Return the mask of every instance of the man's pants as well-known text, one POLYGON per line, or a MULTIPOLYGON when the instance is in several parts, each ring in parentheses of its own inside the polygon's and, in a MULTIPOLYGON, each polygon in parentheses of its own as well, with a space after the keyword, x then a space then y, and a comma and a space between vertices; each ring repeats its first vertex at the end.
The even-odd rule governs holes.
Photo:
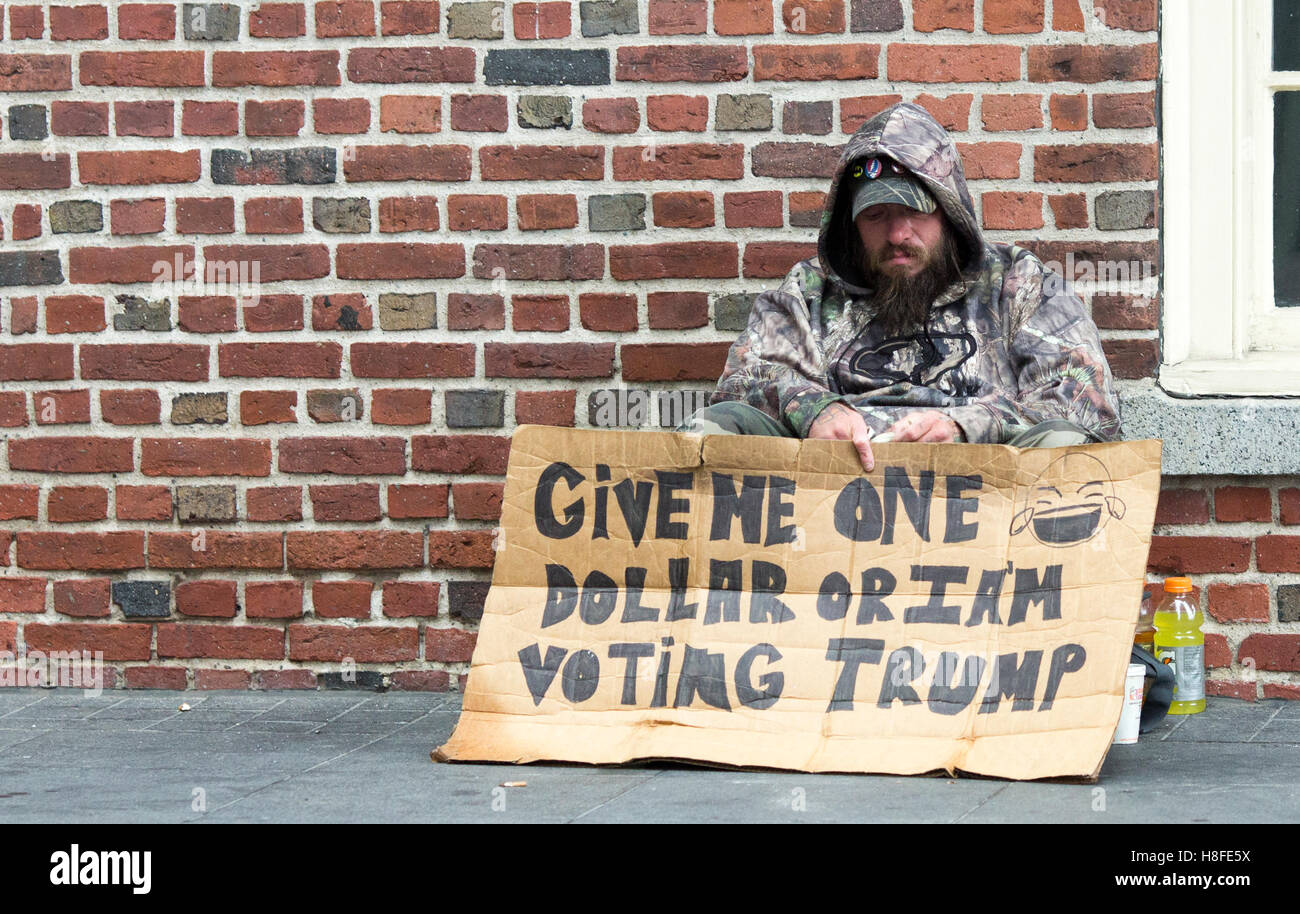
MULTIPOLYGON (((795 437, 788 427, 755 408, 737 401, 725 401, 705 408, 692 415, 678 430, 702 434, 740 434, 795 437)), ((1102 440, 1091 432, 1065 420, 1052 419, 1028 428, 1016 434, 1005 443, 1017 447, 1062 447, 1097 442, 1102 440)))

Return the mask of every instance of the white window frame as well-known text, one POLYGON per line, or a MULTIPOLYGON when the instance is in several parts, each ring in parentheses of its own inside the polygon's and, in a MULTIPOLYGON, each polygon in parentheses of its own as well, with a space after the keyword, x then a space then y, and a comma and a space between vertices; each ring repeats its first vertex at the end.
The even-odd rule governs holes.
POLYGON ((1300 73, 1272 73, 1272 0, 1163 0, 1161 42, 1163 270, 1161 387, 1173 395, 1300 396, 1300 308, 1277 309, 1273 304, 1273 93, 1280 89, 1300 89, 1300 73))

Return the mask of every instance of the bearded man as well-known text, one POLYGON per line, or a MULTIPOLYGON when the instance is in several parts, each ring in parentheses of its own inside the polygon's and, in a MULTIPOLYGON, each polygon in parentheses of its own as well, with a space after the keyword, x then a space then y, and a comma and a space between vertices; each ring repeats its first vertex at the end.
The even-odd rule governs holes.
POLYGON ((763 434, 853 441, 868 472, 875 466, 870 441, 977 442, 1053 447, 1120 438, 1119 407, 1099 335, 1078 297, 1032 253, 1016 246, 986 242, 981 234, 956 147, 945 130, 922 107, 902 102, 867 120, 846 144, 829 189, 819 234, 818 257, 795 264, 778 289, 757 296, 745 330, 733 345, 709 407, 695 414, 680 430, 702 433, 763 434))

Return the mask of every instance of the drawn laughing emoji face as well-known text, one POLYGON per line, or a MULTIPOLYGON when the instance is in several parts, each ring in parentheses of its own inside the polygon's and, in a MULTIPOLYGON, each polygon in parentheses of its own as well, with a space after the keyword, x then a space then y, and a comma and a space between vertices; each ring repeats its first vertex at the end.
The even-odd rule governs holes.
POLYGON ((1019 511, 1012 520, 1010 532, 1013 537, 1028 528, 1038 542, 1051 547, 1064 547, 1089 540, 1101 530, 1108 517, 1123 518, 1125 511, 1124 502, 1114 494, 1114 488, 1107 469, 1098 459, 1087 453, 1073 452, 1058 458, 1047 467, 1022 498, 1019 511))

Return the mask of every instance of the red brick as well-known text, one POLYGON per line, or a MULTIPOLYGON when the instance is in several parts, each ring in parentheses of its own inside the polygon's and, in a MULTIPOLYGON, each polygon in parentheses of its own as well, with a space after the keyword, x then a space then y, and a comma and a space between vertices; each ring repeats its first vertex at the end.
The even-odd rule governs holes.
POLYGON ((324 245, 301 244, 297 245, 209 245, 204 248, 204 257, 207 264, 214 261, 231 262, 257 262, 260 267, 259 281, 264 282, 298 279, 312 279, 327 276, 330 272, 329 249, 324 245))
POLYGON ((698 228, 714 226, 715 222, 713 193, 706 191, 675 191, 655 193, 652 198, 654 225, 664 227, 698 228))
POLYGON ((981 120, 986 131, 1024 131, 1042 126, 1041 97, 1035 94, 1022 94, 1000 95, 988 94, 981 98, 981 120))
POLYGON ((449 487, 445 484, 422 485, 416 484, 397 484, 387 486, 387 497, 388 517, 395 519, 410 519, 443 518, 448 517, 448 499, 449 487))
POLYGON ((576 391, 517 391, 515 395, 515 420, 517 424, 532 424, 571 427, 575 424, 576 391))
POLYGON ((312 506, 313 520, 317 522, 372 522, 380 519, 379 486, 373 482, 349 485, 325 486, 310 486, 309 490, 312 506))
POLYGON ((475 348, 474 344, 429 343, 354 343, 350 352, 352 375, 357 378, 427 378, 470 377, 474 376, 475 348))
POLYGON ((1207 669, 1231 667, 1232 663, 1232 651, 1225 636, 1221 634, 1207 632, 1205 636, 1204 655, 1207 669))
POLYGON ((110 86, 118 88, 129 86, 163 87, 182 86, 204 86, 202 51, 86 51, 79 57, 78 66, 82 86, 110 86))
POLYGON ((507 197, 495 195, 451 195, 447 198, 448 214, 448 226, 451 231, 504 230, 507 226, 507 197))
POLYGON ((316 36, 322 38, 371 36, 375 34, 375 15, 374 4, 369 0, 341 0, 341 2, 315 2, 315 16, 316 36))
POLYGON ((160 277, 154 266, 162 262, 171 265, 173 276, 193 275, 194 251, 191 246, 145 246, 109 247, 90 248, 74 247, 69 252, 69 278, 71 282, 96 284, 107 283, 123 284, 138 283, 151 283, 160 277))
POLYGON ((1053 0, 1053 17, 1052 28, 1057 31, 1076 31, 1081 32, 1085 30, 1085 26, 1079 0, 1053 0))
POLYGON ((473 274, 478 279, 531 280, 575 280, 604 278, 605 248, 598 244, 480 244, 475 246, 473 274))
POLYGON ((170 489, 165 486, 140 486, 120 485, 115 488, 116 517, 120 520, 170 520, 172 513, 172 502, 170 489))
POLYGON ((28 651, 39 650, 49 653, 56 651, 78 651, 101 652, 105 661, 138 660, 149 660, 152 626, 145 624, 109 624, 91 623, 77 624, 62 622, 52 624, 29 622, 24 625, 24 638, 28 651))
POLYGON ((648 35, 705 34, 707 27, 707 0, 649 0, 647 19, 648 35))
POLYGON ((280 440, 278 470, 282 473, 301 473, 355 475, 401 475, 406 472, 405 439, 398 437, 381 437, 359 438, 315 436, 308 438, 288 438, 280 440))
POLYGON ((1254 659, 1255 669, 1291 672, 1300 671, 1300 634, 1276 634, 1254 633, 1247 636, 1242 642, 1238 652, 1238 661, 1244 663, 1250 658, 1254 659))
POLYGON ((480 177, 483 181, 590 180, 604 179, 604 148, 599 146, 520 146, 486 146, 479 151, 480 177))
POLYGON ((369 581, 350 581, 328 582, 317 581, 311 586, 312 613, 319 618, 368 618, 371 613, 370 605, 373 586, 369 581))
POLYGON ((353 155, 344 159, 343 172, 347 182, 420 181, 467 181, 471 173, 470 147, 459 145, 388 145, 384 146, 358 146, 352 148, 353 155))
POLYGON ((108 517, 108 493, 106 488, 95 486, 55 486, 50 489, 47 504, 47 518, 52 523, 84 522, 103 520, 108 517))
POLYGON ((245 583, 245 616, 250 619, 257 618, 297 618, 303 615, 303 583, 299 581, 251 582, 245 583))
POLYGON ((472 84, 475 80, 476 55, 472 48, 463 47, 391 47, 355 48, 348 53, 348 78, 354 83, 458 82, 472 84))
POLYGON ((40 485, 0 485, 0 520, 37 519, 39 507, 40 485))
POLYGON ((189 183, 199 180, 201 166, 198 150, 178 151, 147 150, 141 151, 78 152, 78 169, 81 183, 87 185, 136 185, 189 183))
POLYGON ((44 38, 45 28, 45 5, 10 5, 9 10, 9 36, 10 40, 39 39, 44 38))
POLYGON ((380 131, 412 134, 438 132, 441 127, 441 98, 437 96, 387 95, 380 98, 380 131))
POLYGON ((1008 192, 986 192, 981 197, 984 228, 995 230, 1042 228, 1044 224, 1042 213, 1043 195, 1037 192, 1006 191, 1008 192))
POLYGON ((363 98, 340 99, 330 98, 316 98, 312 100, 313 110, 313 125, 316 133, 332 135, 365 133, 370 127, 370 102, 363 98))
POLYGON ((295 412, 297 393, 293 391, 240 391, 240 420, 243 425, 252 426, 275 423, 292 423, 297 421, 295 412))
POLYGON ((1181 575, 1222 572, 1229 573, 1245 571, 1249 567, 1251 547, 1251 541, 1246 538, 1238 538, 1207 536, 1153 536, 1148 559, 1148 573, 1162 575, 1181 575))
POLYGON ((497 295, 479 295, 463 293, 451 293, 448 297, 448 312, 447 325, 449 330, 504 330, 504 297, 497 295))
POLYGON ((254 38, 291 38, 305 36, 305 3, 263 2, 249 10, 249 35, 254 38))
POLYGON ((1156 30, 1158 18, 1158 0, 1095 0, 1094 5, 1097 19, 1109 29, 1148 32, 1156 30))
POLYGON ((124 670, 125 688, 132 689, 184 690, 188 688, 187 669, 179 667, 131 667, 124 670))
POLYGON ((351 331, 373 329, 373 312, 363 293, 346 292, 314 296, 312 302, 312 329, 318 331, 332 330, 351 331))
POLYGON ((411 440, 412 448, 412 469, 416 471, 456 474, 505 475, 511 439, 503 436, 461 434, 442 436, 413 436, 411 440))
POLYGON ((676 278, 733 278, 738 276, 737 267, 738 250, 735 242, 674 242, 640 245, 616 245, 610 247, 610 276, 617 280, 634 280, 676 278))
POLYGON ((296 234, 303 232, 303 201, 298 198, 273 198, 257 197, 244 201, 245 231, 250 234, 296 234))
POLYGON ((1056 227, 1061 229, 1074 228, 1088 228, 1089 222, 1086 195, 1074 193, 1072 194, 1049 195, 1048 201, 1052 209, 1056 227))
POLYGON ((248 489, 246 496, 247 516, 249 521, 260 522, 278 522, 303 520, 301 487, 258 487, 248 489))
POLYGON ((85 4, 70 6, 49 6, 50 34, 51 40, 57 41, 74 40, 98 40, 108 38, 108 23, 106 7, 100 5, 85 4))
POLYGON ((108 136, 108 103, 70 101, 52 101, 50 108, 50 132, 57 136, 108 136))
POLYGON ((118 344, 96 345, 83 344, 80 348, 80 366, 82 379, 109 380, 195 381, 207 380, 209 351, 206 346, 182 344, 118 344))
POLYGON ((448 663, 468 663, 472 657, 477 638, 477 633, 458 629, 426 628, 425 633, 426 644, 425 660, 448 663))
POLYGON ((41 236, 42 230, 42 207, 38 204, 19 204, 14 207, 11 234, 12 240, 25 240, 41 236))
POLYGON ((1103 340, 1103 350, 1115 377, 1128 379, 1149 377, 1154 375, 1159 360, 1158 341, 1154 339, 1137 339, 1133 340, 1103 340))
POLYGON ((770 34, 774 33, 772 0, 713 0, 713 18, 714 32, 719 35, 737 35, 770 34))
POLYGON ((62 580, 53 582, 53 606, 56 613, 73 617, 83 617, 87 618, 106 617, 110 615, 110 590, 111 582, 109 578, 62 580))
POLYGON ((1216 621, 1225 623, 1238 622, 1268 622, 1270 618, 1270 599, 1268 586, 1264 584, 1247 583, 1237 584, 1211 583, 1208 589, 1209 598, 1208 612, 1216 621))
POLYGON ((46 332, 50 334, 67 333, 98 332, 106 328, 104 301, 102 297, 85 295, 64 295, 60 296, 48 296, 45 300, 45 318, 46 332))
POLYGON ((431 391, 421 389, 378 389, 372 393, 371 412, 372 422, 377 425, 412 426, 429 424, 431 420, 431 391))
POLYGON ((141 472, 148 476, 268 476, 270 472, 271 449, 269 441, 263 440, 202 437, 204 438, 141 438, 141 472))
POLYGON ((901 81, 933 83, 962 82, 1008 82, 1021 79, 1021 53, 1018 47, 1003 45, 935 45, 891 44, 888 49, 888 79, 901 81))
POLYGON ((723 201, 725 227, 732 228, 759 227, 778 228, 784 227, 783 196, 780 190, 775 191, 757 191, 725 193, 723 201))
POLYGON ((1300 525, 1300 489, 1294 488, 1283 488, 1278 491, 1280 521, 1282 525, 1291 526, 1300 525))
POLYGON ((706 326, 708 322, 708 297, 706 293, 684 292, 650 292, 648 296, 648 321, 651 329, 692 329, 706 326))
POLYGON ((195 680, 195 687, 200 690, 244 690, 250 687, 252 679, 252 672, 243 670, 202 669, 194 670, 195 680))
POLYGON ((302 329, 304 308, 302 296, 298 295, 263 295, 258 298, 255 305, 245 307, 243 311, 244 329, 250 332, 270 332, 302 329))
MULTIPOLYGON (((669 132, 678 131, 702 132, 707 128, 708 116, 708 98, 703 96, 669 95, 654 95, 646 98, 647 124, 652 130, 669 132)), ((641 155, 658 154, 658 148, 642 150, 641 155)))
POLYGON ((582 110, 582 123, 584 128, 593 132, 614 134, 635 133, 640 125, 640 114, 637 100, 633 98, 595 98, 584 100, 582 110))
POLYGON ((638 324, 636 295, 629 294, 583 293, 579 297, 580 320, 583 327, 590 330, 620 332, 636 331, 638 324))
POLYGON ((293 86, 340 86, 339 53, 336 49, 310 51, 272 51, 250 52, 214 51, 212 55, 212 86, 217 87, 262 86, 288 87, 293 86))
POLYGON ((875 44, 819 44, 800 45, 763 45, 754 47, 754 80, 797 81, 851 80, 874 79, 878 77, 880 46, 875 44))
POLYGON ((1263 686, 1263 698, 1268 699, 1296 700, 1300 699, 1300 685, 1265 683, 1263 686))
POLYGON ((262 568, 279 569, 283 565, 280 533, 242 533, 207 530, 197 530, 193 532, 171 533, 150 532, 148 547, 150 568, 190 569, 199 568, 248 569, 262 568))
POLYGON ((285 633, 280 627, 212 624, 192 624, 162 623, 157 626, 157 653, 159 658, 202 658, 282 660, 285 652, 285 633))
POLYGON ((1058 131, 1084 131, 1088 125, 1088 97, 1084 94, 1052 94, 1049 100, 1049 110, 1052 129, 1058 131))
POLYGON ((555 332, 567 330, 569 326, 569 300, 567 296, 545 295, 522 295, 512 297, 512 329, 516 331, 532 331, 555 332))
POLYGON ((435 196, 416 196, 414 197, 387 197, 380 200, 378 209, 379 231, 384 233, 417 231, 436 231, 440 228, 439 214, 435 196))
POLYGON ((360 244, 339 244, 336 258, 336 274, 341 279, 442 279, 462 277, 465 273, 465 257, 463 245, 456 244, 397 243, 364 243, 360 244))
POLYGON ((44 472, 92 473, 107 473, 132 472, 134 468, 132 441, 128 438, 72 437, 40 437, 21 440, 9 439, 9 469, 14 470, 26 470, 44 472))
POLYGON ((387 663, 416 659, 418 655, 419 631, 415 626, 384 626, 347 627, 311 624, 292 624, 288 627, 289 659, 300 661, 343 661, 387 663))
POLYGON ((1135 128, 1152 127, 1156 125, 1154 92, 1140 92, 1142 93, 1098 94, 1093 96, 1093 122, 1097 128, 1135 128))
POLYGON ((10 312, 10 332, 13 336, 36 333, 37 328, 37 300, 35 296, 22 296, 9 298, 10 312))
POLYGON ((390 676, 390 687, 395 691, 442 692, 448 691, 450 687, 450 676, 446 671, 436 670, 409 670, 407 671, 395 671, 390 676))
POLYGON ((970 110, 974 95, 967 93, 946 96, 942 98, 927 94, 919 95, 914 102, 924 108, 948 131, 964 131, 968 129, 970 110))
POLYGON ((76 424, 90 423, 89 390, 64 390, 62 391, 45 391, 33 392, 32 397, 33 412, 37 425, 76 424))
POLYGON ((845 29, 845 9, 844 0, 784 0, 782 7, 782 18, 786 31, 798 34, 816 34, 843 33, 845 29))
POLYGON ((487 569, 492 567, 495 558, 492 531, 468 530, 445 531, 441 530, 429 531, 429 565, 433 567, 472 569, 487 569))
POLYGON ((1257 698, 1258 683, 1251 681, 1206 679, 1205 684, 1205 695, 1213 697, 1222 697, 1255 702, 1257 698))
POLYGON ((1271 489, 1249 486, 1223 486, 1215 489, 1214 503, 1215 507, 1215 519, 1220 522, 1257 522, 1270 523, 1273 518, 1271 489))
POLYGON ((23 568, 47 570, 122 570, 145 567, 144 552, 144 534, 136 532, 82 533, 20 532, 18 536, 17 564, 23 568))
POLYGON ((267 670, 259 671, 254 674, 255 687, 262 690, 299 689, 315 690, 317 686, 317 680, 316 675, 313 671, 305 669, 285 669, 283 670, 267 670))
POLYGON ((422 534, 399 531, 371 531, 365 532, 323 531, 292 531, 287 534, 288 565, 292 569, 341 569, 356 570, 417 567, 423 566, 423 547, 422 534))
POLYGON ((280 377, 339 378, 343 346, 330 342, 310 343, 224 343, 219 346, 219 371, 221 377, 280 377))
POLYGON ((622 377, 624 381, 650 381, 717 380, 724 366, 730 342, 713 343, 675 343, 625 344, 621 347, 622 377))
POLYGON ((208 102, 185 100, 182 105, 181 133, 186 136, 233 136, 238 134, 238 105, 234 102, 208 102))
POLYGON ((152 234, 163 231, 165 222, 166 202, 165 198, 148 198, 136 200, 113 200, 110 205, 111 219, 111 234, 118 235, 152 234))
POLYGON ((227 296, 209 296, 203 297, 181 296, 177 298, 178 314, 178 326, 183 331, 197 333, 217 333, 234 332, 237 328, 237 312, 235 298, 227 296))
POLYGON ((516 198, 516 207, 519 230, 532 230, 567 229, 576 227, 578 223, 577 201, 575 196, 559 194, 523 194, 516 198))
POLYGON ((172 101, 151 100, 136 102, 114 102, 115 133, 119 136, 169 137, 173 136, 174 107, 172 101))
POLYGON ((1158 327, 1159 308, 1157 298, 1150 296, 1126 295, 1121 294, 1111 295, 1096 294, 1092 297, 1092 317, 1098 328, 1154 330, 1158 327))
POLYGON ((45 595, 47 583, 45 578, 5 578, 0 578, 0 612, 9 613, 32 613, 39 614, 45 612, 45 595))
POLYGON ((1209 522, 1209 504, 1208 493, 1200 489, 1179 488, 1175 489, 1162 489, 1159 494, 1155 518, 1155 525, 1173 524, 1203 524, 1209 522))
POLYGON ((509 110, 507 97, 499 95, 477 95, 453 94, 450 101, 450 117, 451 129, 455 131, 484 132, 505 132, 509 126, 509 110))
POLYGON ((1300 536, 1267 535, 1256 538, 1256 558, 1258 571, 1271 573, 1275 572, 1292 573, 1300 572, 1300 536))
POLYGON ((380 3, 381 25, 381 35, 399 35, 430 34, 439 32, 439 5, 437 0, 384 0, 380 3))
POLYGON ((742 265, 742 275, 748 278, 783 278, 797 262, 818 256, 816 242, 752 242, 746 245, 742 265))
POLYGON ((457 483, 452 486, 453 505, 456 518, 460 520, 482 520, 495 521, 500 519, 503 494, 503 485, 496 483, 457 483))
POLYGON ((552 344, 530 343, 485 343, 484 349, 485 377, 542 378, 607 378, 613 376, 614 347, 612 343, 558 343, 552 344))
POLYGON ((245 135, 250 136, 297 136, 305 124, 305 102, 299 99, 264 101, 249 100, 245 102, 245 135))
POLYGON ((974 0, 913 0, 913 28, 919 32, 932 32, 944 29, 960 30, 970 32, 974 30, 974 0))
POLYGON ((1043 30, 1045 19, 1045 0, 984 0, 983 13, 983 26, 985 31, 991 34, 1021 34, 1038 33, 1043 30))
POLYGON ((1156 43, 1142 45, 1127 46, 1059 45, 1036 45, 1028 48, 1028 79, 1033 82, 1063 81, 1089 83, 1117 80, 1148 81, 1156 79, 1158 70, 1158 53, 1156 43))
POLYGON ((66 54, 0 54, 0 92, 66 91, 72 88, 71 71, 71 56, 66 54))
POLYGON ((516 2, 511 5, 514 37, 518 39, 555 39, 569 36, 571 29, 571 4, 567 2, 516 2))
POLYGON ((983 142, 981 143, 958 143, 957 147, 963 161, 966 180, 1019 178, 1020 144, 1011 142, 983 142))
POLYGON ((388 581, 383 583, 382 596, 383 615, 394 618, 408 617, 433 617, 438 615, 438 606, 439 584, 435 582, 420 582, 388 581))
POLYGON ((234 231, 234 202, 232 198, 177 198, 175 202, 176 231, 186 234, 212 234, 229 233, 234 231))
POLYGON ((182 582, 176 586, 174 591, 176 612, 183 615, 204 617, 233 618, 239 610, 236 581, 201 580, 182 582))

